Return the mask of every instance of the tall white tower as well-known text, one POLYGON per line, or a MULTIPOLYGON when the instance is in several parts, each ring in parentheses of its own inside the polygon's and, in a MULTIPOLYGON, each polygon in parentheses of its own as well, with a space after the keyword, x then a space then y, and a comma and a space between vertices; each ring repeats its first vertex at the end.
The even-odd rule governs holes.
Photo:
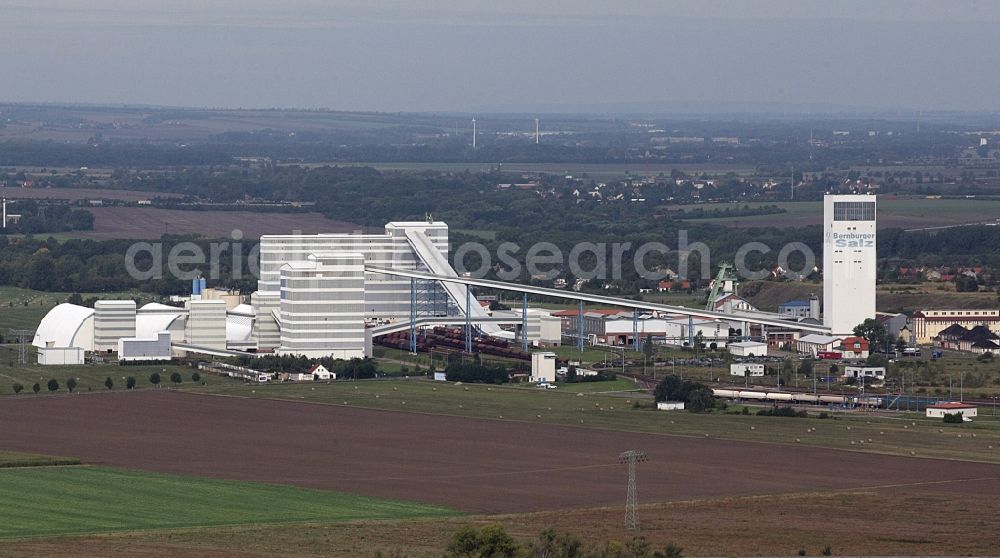
POLYGON ((476 148, 477 140, 477 136, 476 119, 472 117, 472 146, 474 150, 476 148))
POLYGON ((824 202, 823 275, 824 279, 823 323, 836 335, 852 334, 854 328, 866 319, 875 317, 876 263, 876 197, 869 195, 825 195, 824 202))
POLYGON ((539 143, 539 119, 535 117, 534 121, 535 125, 535 144, 538 145, 539 143))

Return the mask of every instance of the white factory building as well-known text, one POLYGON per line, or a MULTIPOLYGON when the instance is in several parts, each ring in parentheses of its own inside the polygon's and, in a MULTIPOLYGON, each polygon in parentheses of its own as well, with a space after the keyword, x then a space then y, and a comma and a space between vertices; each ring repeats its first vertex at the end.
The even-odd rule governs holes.
POLYGON ((823 307, 823 324, 830 328, 833 335, 850 335, 855 327, 868 318, 875 318, 876 312, 875 296, 876 284, 876 197, 869 195, 826 195, 824 199, 823 284, 824 288, 823 307))
POLYGON ((304 261, 289 261, 279 269, 280 289, 279 324, 280 328, 280 353, 318 358, 328 356, 346 359, 365 356, 366 331, 365 324, 365 294, 364 257, 361 253, 338 252, 309 254, 304 261))
MULTIPOLYGON (((177 297, 184 307, 151 303, 138 308, 132 300, 100 300, 93 309, 69 304, 58 305, 39 323, 33 343, 39 350, 39 363, 82 362, 82 353, 117 354, 123 360, 162 357, 162 350, 151 350, 153 342, 161 343, 167 332, 174 354, 200 353, 224 356, 251 352, 302 355, 313 358, 328 356, 346 359, 371 355, 371 324, 409 320, 414 282, 409 279, 365 271, 366 266, 414 270, 458 277, 447 261, 449 246, 448 225, 430 220, 419 222, 391 222, 382 233, 359 233, 261 236, 260 246, 260 276, 257 289, 245 305, 237 293, 206 288, 205 279, 194 279, 190 297, 177 297)), ((488 318, 488 312, 459 284, 416 281, 433 302, 423 316, 465 315, 467 299, 472 318, 488 318)), ((527 338, 536 344, 553 345, 560 343, 559 321, 548 314, 529 310, 527 338)), ((491 322, 478 325, 485 333, 512 336, 491 322)))

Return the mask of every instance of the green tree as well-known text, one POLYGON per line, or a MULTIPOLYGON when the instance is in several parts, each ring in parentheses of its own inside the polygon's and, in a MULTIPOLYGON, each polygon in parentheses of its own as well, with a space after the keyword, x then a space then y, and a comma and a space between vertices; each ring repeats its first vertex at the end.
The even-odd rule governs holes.
POLYGON ((193 372, 191 375, 191 380, 194 382, 199 382, 201 381, 201 377, 199 372, 193 372))
POLYGON ((868 318, 862 323, 855 327, 853 331, 854 335, 862 337, 869 342, 869 349, 871 353, 883 351, 887 348, 889 341, 889 337, 884 325, 873 318, 868 318))
POLYGON ((647 358, 651 358, 655 355, 656 349, 655 345, 653 343, 653 339, 652 335, 647 335, 642 348, 644 354, 647 358))
POLYGON ((812 376, 814 367, 814 360, 806 358, 800 361, 798 371, 801 376, 810 377, 812 376))
POLYGON ((84 302, 82 296, 78 293, 73 293, 68 297, 67 302, 75 305, 82 306, 84 302))
POLYGON ((126 388, 130 390, 134 389, 136 385, 136 378, 132 376, 128 376, 126 382, 126 388))
POLYGON ((47 387, 49 391, 54 393, 55 392, 59 389, 59 385, 58 381, 54 379, 50 379, 47 383, 47 387))
POLYGON ((446 556, 457 558, 516 558, 527 555, 525 549, 510 536, 501 525, 490 525, 478 530, 470 526, 466 526, 460 529, 453 536, 447 547, 446 556))
POLYGON ((104 383, 104 384, 109 391, 113 388, 114 384, 113 380, 109 377, 107 377, 104 383))
POLYGON ((155 372, 150 375, 149 380, 153 385, 158 387, 161 381, 161 377, 159 373, 155 372))
POLYGON ((23 389, 24 387, 22 384, 14 382, 13 386, 13 390, 16 395, 20 393, 23 389))
POLYGON ((74 377, 70 377, 67 381, 66 385, 69 392, 72 393, 77 386, 77 381, 74 377))
POLYGON ((956 292, 977 292, 979 288, 979 284, 976 278, 964 275, 959 275, 955 280, 955 284, 956 292))
POLYGON ((562 558, 581 558, 584 556, 583 551, 583 545, 581 539, 577 536, 571 533, 559 532, 552 528, 548 528, 540 534, 539 540, 533 547, 533 556, 539 557, 562 558))
POLYGON ((32 389, 35 394, 37 394, 39 393, 41 388, 39 384, 37 382, 33 384, 32 389))
POLYGON ((170 376, 170 380, 175 384, 180 384, 182 381, 182 377, 180 373, 178 372, 173 372, 170 376))

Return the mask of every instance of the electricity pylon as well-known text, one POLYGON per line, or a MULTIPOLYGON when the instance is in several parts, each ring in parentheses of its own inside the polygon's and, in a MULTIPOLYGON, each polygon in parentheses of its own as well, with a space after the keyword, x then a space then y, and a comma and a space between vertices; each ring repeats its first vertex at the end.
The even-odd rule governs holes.
POLYGON ((638 530, 637 505, 636 468, 636 463, 647 461, 647 455, 644 451, 638 450, 630 450, 619 454, 618 462, 628 466, 628 482, 625 515, 625 525, 627 529, 634 530, 638 530))

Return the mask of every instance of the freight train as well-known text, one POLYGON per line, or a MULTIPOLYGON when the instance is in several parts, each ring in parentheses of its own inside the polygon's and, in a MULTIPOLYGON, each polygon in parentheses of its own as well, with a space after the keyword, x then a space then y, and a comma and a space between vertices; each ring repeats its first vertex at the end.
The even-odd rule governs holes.
MULTIPOLYGON (((417 333, 416 340, 416 347, 418 352, 463 352, 465 348, 465 332, 460 328, 449 328, 438 326, 429 332, 425 330, 417 333)), ((530 353, 525 352, 505 341, 494 337, 477 335, 473 337, 472 352, 520 360, 530 360, 530 353)), ((405 331, 390 334, 379 338, 378 343, 384 346, 406 350, 410 350, 410 343, 409 332, 405 331)))
POLYGON ((826 394, 818 394, 794 392, 780 392, 726 389, 713 389, 713 395, 719 398, 749 401, 797 403, 823 405, 854 406, 874 407, 879 408, 883 407, 886 402, 885 397, 879 396, 867 396, 863 395, 849 396, 826 394))

